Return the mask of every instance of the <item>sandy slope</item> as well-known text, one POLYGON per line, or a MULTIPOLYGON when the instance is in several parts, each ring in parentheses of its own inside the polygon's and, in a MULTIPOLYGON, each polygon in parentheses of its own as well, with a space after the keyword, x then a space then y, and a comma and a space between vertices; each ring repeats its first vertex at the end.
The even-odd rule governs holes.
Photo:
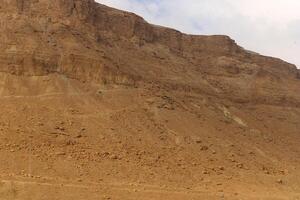
POLYGON ((0 97, 2 107, 1 112, 0 158, 1 162, 0 171, 2 183, 0 196, 5 199, 72 199, 95 199, 102 195, 116 199, 197 199, 201 198, 218 199, 222 197, 230 199, 292 199, 299 197, 299 148, 298 144, 299 110, 294 108, 263 105, 239 105, 228 102, 214 101, 204 96, 178 93, 153 92, 148 89, 130 88, 122 86, 97 89, 85 84, 56 75, 43 77, 22 78, 8 75, 0 97), (43 87, 30 92, 31 85, 38 85, 43 87), (47 190, 47 196, 43 196, 47 190))
POLYGON ((26 199, 35 200, 46 199, 228 199, 288 199, 296 200, 300 198, 300 135, 300 81, 299 70, 293 65, 278 59, 259 55, 245 50, 227 36, 199 36, 187 35, 174 30, 149 24, 139 16, 97 4, 92 0, 39 0, 12 0, 8 1, 0 0, 0 164, 0 199, 26 199))

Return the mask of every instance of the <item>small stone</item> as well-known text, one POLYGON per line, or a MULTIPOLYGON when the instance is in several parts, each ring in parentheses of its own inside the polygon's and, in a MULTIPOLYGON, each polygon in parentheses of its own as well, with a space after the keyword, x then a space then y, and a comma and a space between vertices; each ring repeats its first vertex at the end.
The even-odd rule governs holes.
POLYGON ((118 156, 116 155, 111 155, 110 158, 114 160, 117 160, 118 158, 118 156))
POLYGON ((105 200, 111 200, 111 197, 107 196, 104 195, 103 198, 105 200))
POLYGON ((81 138, 82 136, 83 135, 79 134, 74 138, 81 138))
POLYGON ((245 168, 243 167, 245 166, 241 163, 239 163, 235 166, 241 169, 245 168))
POLYGON ((56 126, 55 129, 58 130, 63 131, 61 132, 65 131, 65 128, 64 127, 56 126))
POLYGON ((283 180, 282 179, 278 179, 277 182, 279 184, 283 184, 283 180))
POLYGON ((56 152, 55 155, 60 156, 66 155, 66 153, 64 152, 56 152))
POLYGON ((208 149, 208 147, 206 146, 202 146, 200 150, 203 151, 207 151, 208 149))
POLYGON ((203 143, 201 142, 203 141, 199 140, 194 141, 198 144, 203 143))

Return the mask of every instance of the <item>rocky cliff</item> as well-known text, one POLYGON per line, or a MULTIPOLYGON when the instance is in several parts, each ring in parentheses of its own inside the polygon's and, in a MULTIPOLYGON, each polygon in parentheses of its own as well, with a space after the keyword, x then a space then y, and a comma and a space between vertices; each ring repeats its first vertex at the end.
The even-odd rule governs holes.
POLYGON ((6 163, 0 166, 0 199, 67 199, 160 199, 299 199, 300 156, 299 140, 300 120, 300 74, 296 66, 276 58, 264 56, 244 49, 228 36, 217 35, 211 36, 190 35, 171 29, 150 24, 137 15, 108 7, 89 0, 0 0, 0 112, 0 163, 6 163))
POLYGON ((174 30, 149 24, 140 17, 128 12, 121 11, 98 4, 90 0, 70 0, 66 1, 62 0, 53 1, 43 0, 38 1, 32 0, 10 0, 1 2, 1 71, 23 75, 41 75, 51 73, 60 73, 75 79, 100 83, 109 82, 120 84, 134 85, 145 82, 160 82, 164 87, 173 88, 180 87, 242 102, 256 102, 278 104, 285 101, 292 105, 299 106, 299 93, 298 89, 290 91, 292 85, 299 85, 299 75, 296 66, 277 59, 263 56, 249 52, 237 45, 235 41, 226 36, 203 36, 187 35, 174 30))

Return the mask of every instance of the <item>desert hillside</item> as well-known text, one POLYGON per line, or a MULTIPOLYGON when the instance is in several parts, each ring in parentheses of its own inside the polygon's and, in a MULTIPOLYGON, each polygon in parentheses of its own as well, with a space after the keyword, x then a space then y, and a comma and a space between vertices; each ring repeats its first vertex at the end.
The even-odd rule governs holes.
POLYGON ((279 59, 260 55, 246 50, 229 37, 220 35, 210 36, 187 35, 175 30, 150 24, 135 14, 114 9, 90 0, 0 0, 0 164, 0 200, 37 200, 70 199, 87 200, 177 199, 181 199, 293 200, 300 199, 300 71, 293 65, 279 59))

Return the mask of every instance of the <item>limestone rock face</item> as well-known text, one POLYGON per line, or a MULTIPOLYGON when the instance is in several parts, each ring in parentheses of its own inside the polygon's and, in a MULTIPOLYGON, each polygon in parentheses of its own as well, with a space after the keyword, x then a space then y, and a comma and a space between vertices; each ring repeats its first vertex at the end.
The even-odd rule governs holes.
POLYGON ((212 95, 229 98, 236 101, 253 101, 279 103, 282 99, 287 100, 292 104, 299 104, 299 92, 290 92, 285 88, 290 88, 292 84, 299 84, 299 76, 296 67, 278 59, 262 56, 245 50, 236 44, 235 41, 226 36, 203 36, 187 35, 174 30, 149 24, 139 16, 107 7, 96 3, 92 0, 1 0, 0 19, 1 23, 0 32, 1 53, 0 70, 6 72, 19 75, 41 75, 51 73, 60 73, 75 79, 100 83, 108 82, 134 85, 140 82, 159 82, 166 87, 175 88, 181 87, 204 92, 212 95))
POLYGON ((41 16, 46 15, 45 17, 54 17, 58 18, 65 17, 69 17, 73 15, 77 15, 77 17, 82 18, 87 18, 91 14, 93 14, 94 6, 94 1, 90 0, 59 0, 55 1, 39 0, 2 0, 1 3, 2 12, 12 13, 14 12, 20 14, 37 15, 41 16))
POLYGON ((206 36, 185 34, 175 30, 150 24, 135 14, 114 9, 97 3, 92 0, 0 0, 0 193, 0 200, 10 199, 51 200, 56 199, 73 200, 118 199, 127 200, 154 199, 171 200, 194 199, 286 199, 299 199, 300 184, 300 149, 299 145, 300 115, 300 72, 294 65, 279 59, 260 55, 242 48, 231 37, 220 35, 206 36))

